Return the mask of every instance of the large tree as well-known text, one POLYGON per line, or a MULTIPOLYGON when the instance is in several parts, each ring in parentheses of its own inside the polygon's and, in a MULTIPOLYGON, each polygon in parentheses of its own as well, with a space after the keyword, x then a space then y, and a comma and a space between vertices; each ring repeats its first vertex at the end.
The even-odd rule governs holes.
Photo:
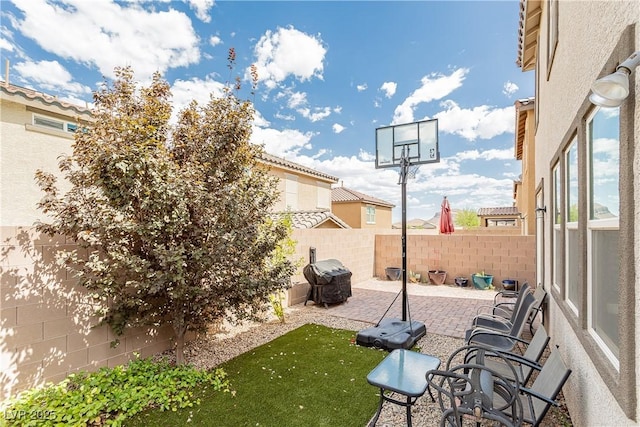
POLYGON ((94 123, 76 134, 72 154, 60 161, 60 170, 70 185, 69 191, 61 192, 53 174, 38 170, 36 178, 45 195, 39 207, 51 219, 38 224, 39 231, 72 237, 85 250, 61 251, 58 257, 100 301, 102 320, 120 336, 127 327, 170 324, 175 332, 178 363, 182 363, 185 332, 202 330, 214 320, 226 317, 242 320, 259 318, 269 300, 269 295, 289 286, 293 265, 288 260, 273 255, 289 231, 283 223, 271 220, 268 213, 278 196, 277 181, 256 160, 262 149, 249 143, 253 110, 250 101, 240 101, 230 87, 221 98, 212 97, 207 105, 201 106, 194 102, 181 112, 175 126, 170 125, 171 110, 169 85, 156 73, 148 87, 138 88, 131 68, 118 68, 113 84, 105 82, 95 94, 94 123))

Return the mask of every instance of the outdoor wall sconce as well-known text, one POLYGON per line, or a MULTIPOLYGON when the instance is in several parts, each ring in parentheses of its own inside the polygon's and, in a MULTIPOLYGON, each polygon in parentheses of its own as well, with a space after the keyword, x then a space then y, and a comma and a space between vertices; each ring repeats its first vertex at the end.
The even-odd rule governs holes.
POLYGON ((542 206, 544 207, 536 207, 535 209, 535 213, 537 218, 542 218, 546 212, 546 206, 542 206))
POLYGON ((616 107, 620 106, 629 94, 629 77, 633 71, 640 63, 640 51, 636 51, 617 67, 615 72, 599 79, 594 82, 592 86, 592 93, 589 98, 591 102, 595 105, 603 107, 616 107))

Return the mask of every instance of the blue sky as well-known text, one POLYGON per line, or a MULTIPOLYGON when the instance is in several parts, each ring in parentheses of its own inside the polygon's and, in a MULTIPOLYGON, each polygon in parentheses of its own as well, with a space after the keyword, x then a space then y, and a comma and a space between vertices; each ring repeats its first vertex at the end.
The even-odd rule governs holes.
POLYGON ((176 111, 193 99, 205 103, 210 93, 218 94, 227 82, 237 76, 247 80, 242 96, 251 98, 248 80, 250 64, 257 66, 259 83, 254 101, 257 111, 252 139, 274 154, 338 177, 346 187, 395 203, 394 220, 400 220, 401 193, 396 169, 374 169, 376 127, 438 118, 441 163, 420 166, 415 179, 408 181, 408 218, 430 218, 438 210, 443 196, 447 196, 453 209, 512 206, 513 182, 521 172, 521 163, 514 158, 515 100, 534 96, 534 74, 522 72, 515 64, 518 45, 519 1, 349 1, 215 1, 2 0, 0 44, 3 66, 10 59, 10 83, 42 91, 81 105, 91 104, 91 93, 105 77, 112 77, 115 66, 131 65, 143 84, 154 71, 160 71, 172 87, 176 111), (231 76, 227 67, 227 52, 234 47, 238 62, 231 76))

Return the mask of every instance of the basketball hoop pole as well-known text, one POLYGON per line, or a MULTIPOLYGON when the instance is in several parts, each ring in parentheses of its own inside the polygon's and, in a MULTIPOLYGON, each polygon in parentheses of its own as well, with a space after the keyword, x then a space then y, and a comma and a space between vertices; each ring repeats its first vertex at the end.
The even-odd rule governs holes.
POLYGON ((407 177, 409 169, 409 147, 405 146, 402 149, 402 155, 400 163, 400 177, 402 205, 402 218, 401 222, 402 226, 402 235, 401 239, 402 251, 402 320, 403 322, 407 320, 407 308, 408 304, 407 289, 407 232, 406 191, 407 177))

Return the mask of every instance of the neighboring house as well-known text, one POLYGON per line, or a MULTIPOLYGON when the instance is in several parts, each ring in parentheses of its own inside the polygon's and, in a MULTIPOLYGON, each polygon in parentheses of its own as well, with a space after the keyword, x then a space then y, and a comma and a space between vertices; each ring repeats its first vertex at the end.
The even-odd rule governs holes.
POLYGON ((478 209, 477 214, 480 219, 480 227, 520 227, 520 213, 517 207, 513 207, 503 207, 481 208, 478 209))
POLYGON ((535 235, 536 216, 535 193, 535 120, 534 111, 535 103, 533 98, 517 100, 515 103, 516 116, 515 131, 515 158, 521 161, 522 174, 518 180, 514 181, 514 197, 516 210, 521 214, 522 232, 523 235, 535 235))
MULTIPOLYGON (((414 218, 416 219, 407 220, 406 225, 408 229, 431 230, 436 230, 438 227, 431 221, 425 220, 418 218, 414 218)), ((402 229, 402 222, 397 222, 392 224, 392 228, 397 229, 402 229)), ((436 222, 438 224, 439 218, 436 218, 436 222)), ((439 213, 438 216, 439 217, 439 213)))
POLYGON ((332 212, 346 223, 353 228, 381 228, 392 229, 392 209, 395 205, 385 201, 345 187, 341 186, 332 189, 331 200, 332 208, 332 212))
POLYGON ((347 224, 332 213, 332 194, 331 185, 339 180, 335 177, 270 154, 264 153, 259 161, 268 167, 271 174, 279 178, 279 189, 281 197, 273 209, 275 215, 290 215, 294 228, 350 228, 347 224))
POLYGON ((640 405, 640 69, 632 70, 628 79, 629 93, 619 107, 607 108, 599 107, 590 102, 591 88, 595 81, 614 72, 616 67, 640 49, 640 4, 637 0, 619 1, 557 1, 521 0, 518 64, 523 71, 535 70, 535 172, 536 200, 541 218, 536 227, 538 281, 550 293, 546 323, 553 345, 558 345, 564 360, 573 371, 563 391, 574 425, 587 426, 639 425, 640 405))
POLYGON ((91 121, 91 115, 88 109, 76 106, 35 91, 2 82, 0 86, 1 113, 1 129, 2 141, 0 145, 0 226, 30 226, 42 216, 35 208, 43 194, 34 179, 36 168, 50 172, 58 171, 59 156, 71 153, 71 145, 73 141, 73 132, 84 122, 91 121))

